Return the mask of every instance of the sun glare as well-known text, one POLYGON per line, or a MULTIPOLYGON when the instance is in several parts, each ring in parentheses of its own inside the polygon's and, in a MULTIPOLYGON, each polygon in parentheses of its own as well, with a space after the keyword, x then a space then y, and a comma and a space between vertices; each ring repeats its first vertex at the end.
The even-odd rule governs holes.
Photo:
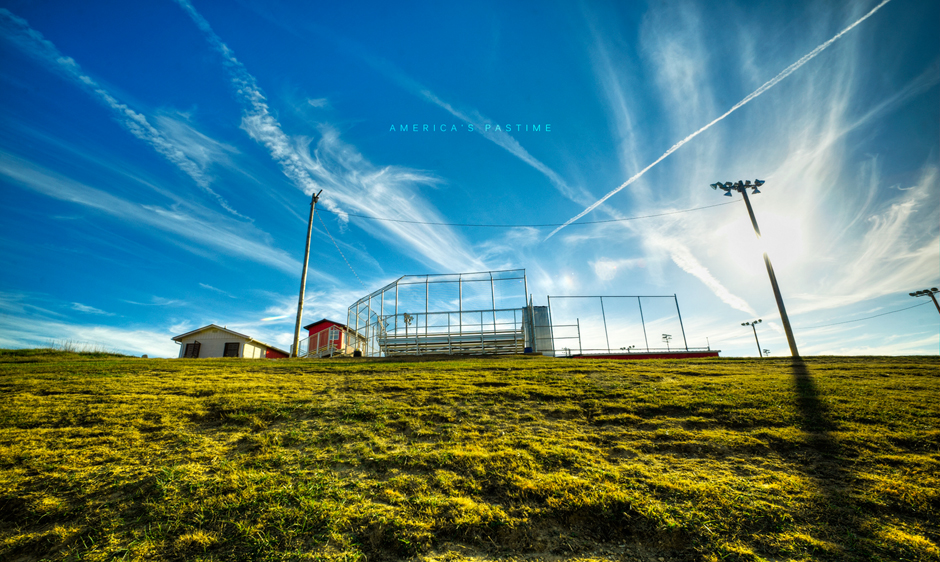
POLYGON ((732 241, 728 255, 731 261, 738 270, 745 273, 747 277, 765 275, 766 271, 762 256, 763 252, 767 252, 776 270, 787 270, 797 266, 805 251, 801 219, 771 212, 762 212, 758 218, 762 236, 759 241, 755 235, 750 221, 746 213, 741 217, 725 226, 720 232, 722 239, 732 241))

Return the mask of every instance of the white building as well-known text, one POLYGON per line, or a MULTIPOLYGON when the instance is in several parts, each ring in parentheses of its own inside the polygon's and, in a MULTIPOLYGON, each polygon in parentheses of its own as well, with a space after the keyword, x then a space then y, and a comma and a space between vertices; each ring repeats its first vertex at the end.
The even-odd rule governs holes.
POLYGON ((248 336, 213 324, 171 338, 180 345, 179 358, 206 358, 225 357, 256 358, 286 358, 290 355, 285 351, 256 340, 248 336))

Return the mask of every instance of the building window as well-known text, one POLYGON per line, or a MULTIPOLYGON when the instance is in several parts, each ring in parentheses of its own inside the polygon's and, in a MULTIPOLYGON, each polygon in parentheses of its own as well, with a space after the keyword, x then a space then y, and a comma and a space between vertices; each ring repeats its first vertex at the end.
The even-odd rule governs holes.
POLYGON ((331 341, 336 340, 339 336, 339 331, 335 326, 330 328, 329 333, 329 340, 331 341))
POLYGON ((183 357, 186 358, 198 358, 201 345, 197 340, 192 343, 188 343, 186 344, 183 357))
POLYGON ((224 348, 223 357, 239 357, 239 342, 231 342, 225 344, 224 348))

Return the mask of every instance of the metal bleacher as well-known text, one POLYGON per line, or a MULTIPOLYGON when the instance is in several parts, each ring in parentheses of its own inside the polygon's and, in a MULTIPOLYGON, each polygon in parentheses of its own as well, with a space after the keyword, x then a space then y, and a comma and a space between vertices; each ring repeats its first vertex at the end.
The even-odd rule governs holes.
POLYGON ((525 335, 521 329, 455 334, 422 334, 406 336, 379 336, 379 344, 382 351, 386 356, 443 354, 456 355, 498 355, 521 354, 524 350, 525 335))
POLYGON ((384 317, 379 325, 385 327, 376 337, 379 348, 384 356, 422 355, 440 354, 455 355, 501 355, 520 354, 524 352, 526 337, 524 322, 524 309, 504 309, 503 310, 402 314, 397 317, 391 315, 384 317))

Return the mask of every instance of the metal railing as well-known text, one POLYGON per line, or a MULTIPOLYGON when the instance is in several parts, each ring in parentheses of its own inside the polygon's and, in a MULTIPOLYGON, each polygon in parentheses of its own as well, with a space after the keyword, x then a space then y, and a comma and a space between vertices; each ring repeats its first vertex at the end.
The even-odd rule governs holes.
POLYGON ((696 353, 716 351, 708 347, 691 347, 687 348, 683 347, 659 348, 634 348, 636 347, 614 349, 598 348, 572 348, 562 347, 554 351, 554 357, 581 357, 621 355, 674 354, 696 353))
POLYGON ((351 355, 355 349, 361 346, 361 337, 346 329, 339 329, 330 336, 331 329, 327 329, 299 341, 297 357, 316 358, 331 357, 343 355, 351 355))

